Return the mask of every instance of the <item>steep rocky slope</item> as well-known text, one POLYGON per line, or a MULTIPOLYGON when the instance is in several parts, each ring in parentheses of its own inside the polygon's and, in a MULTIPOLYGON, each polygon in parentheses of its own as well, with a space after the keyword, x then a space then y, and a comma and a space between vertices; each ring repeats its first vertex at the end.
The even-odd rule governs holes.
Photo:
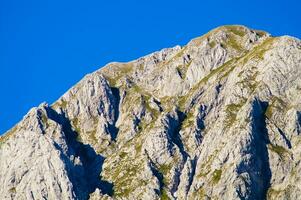
POLYGON ((173 199, 301 199, 301 95, 301 43, 299 39, 286 36, 272 38, 268 33, 249 29, 243 26, 223 26, 189 42, 186 46, 168 48, 127 63, 111 63, 97 71, 86 76, 52 105, 44 103, 30 110, 24 119, 0 138, 0 199, 173 199))

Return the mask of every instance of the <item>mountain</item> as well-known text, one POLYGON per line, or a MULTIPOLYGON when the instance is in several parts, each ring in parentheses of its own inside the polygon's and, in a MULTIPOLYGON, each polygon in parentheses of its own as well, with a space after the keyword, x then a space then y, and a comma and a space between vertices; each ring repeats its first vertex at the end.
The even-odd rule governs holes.
POLYGON ((221 26, 203 36, 193 39, 186 45, 167 48, 127 63, 111 63, 86 76, 53 104, 44 103, 30 110, 26 116, 0 139, 0 199, 144 199, 176 199, 180 200, 211 199, 301 199, 301 117, 301 40, 289 36, 273 37, 264 31, 252 30, 243 26, 221 26))

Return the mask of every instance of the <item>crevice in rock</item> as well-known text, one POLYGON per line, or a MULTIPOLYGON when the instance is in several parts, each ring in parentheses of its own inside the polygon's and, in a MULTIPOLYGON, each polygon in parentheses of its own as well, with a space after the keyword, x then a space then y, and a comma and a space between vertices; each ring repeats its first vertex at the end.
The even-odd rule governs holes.
MULTIPOLYGON (((262 199, 266 199, 267 197, 267 192, 270 186, 270 182, 272 174, 271 171, 269 161, 269 157, 267 145, 268 144, 270 143, 268 133, 266 122, 265 112, 268 106, 268 104, 269 103, 258 100, 259 106, 261 106, 261 112, 260 112, 258 116, 253 116, 255 123, 253 124, 255 127, 254 131, 257 131, 257 135, 255 132, 255 134, 259 137, 258 140, 254 142, 257 143, 253 145, 258 145, 258 147, 257 147, 259 151, 257 155, 261 160, 262 162, 262 178, 263 182, 262 199)), ((255 105, 253 105, 253 109, 256 109, 255 105)))
POLYGON ((197 162, 198 159, 196 155, 194 158, 194 159, 191 160, 191 168, 192 170, 190 175, 189 176, 188 184, 187 189, 186 196, 190 190, 190 189, 192 185, 193 179, 194 179, 196 170, 197 162))
POLYGON ((165 188, 164 178, 163 174, 158 170, 157 169, 154 163, 150 160, 150 168, 154 176, 158 179, 159 183, 159 191, 157 190, 154 191, 159 195, 161 195, 163 191, 164 186, 165 188))
POLYGON ((269 157, 267 145, 270 143, 268 133, 266 122, 265 112, 268 106, 268 103, 255 99, 252 104, 252 114, 251 119, 252 133, 251 131, 252 136, 251 147, 250 151, 252 151, 253 157, 252 161, 250 170, 251 180, 252 180, 251 187, 251 197, 256 198, 266 199, 268 190, 270 186, 271 175, 272 177, 269 161, 269 157), (259 181, 259 185, 257 185, 256 181, 259 181), (258 196, 256 196, 256 191, 258 191, 258 196), (257 166, 259 171, 256 172, 257 166), (253 175, 253 180, 251 179, 253 175))
POLYGON ((60 114, 51 108, 46 108, 47 116, 52 120, 60 124, 62 127, 66 143, 68 148, 66 153, 59 144, 55 144, 56 148, 61 152, 62 160, 64 161, 70 180, 74 186, 76 196, 80 199, 87 199, 90 193, 94 192, 98 188, 105 194, 112 195, 113 191, 113 184, 103 180, 101 180, 100 176, 105 158, 102 156, 97 154, 91 145, 82 143, 76 140, 78 133, 73 130, 69 119, 64 114, 60 114), (75 159, 80 159, 81 163, 77 163, 75 159))
POLYGON ((119 117, 120 113, 120 93, 119 89, 115 87, 111 87, 111 89, 114 99, 114 115, 114 119, 113 124, 109 124, 109 126, 108 128, 111 135, 113 141, 115 141, 117 137, 119 130, 116 126, 116 123, 119 117))
POLYGON ((242 174, 247 173, 250 177, 250 181, 244 181, 245 186, 250 189, 247 191, 241 191, 240 186, 237 190, 238 195, 241 199, 245 199, 247 195, 250 199, 266 199, 267 193, 270 186, 271 175, 271 171, 269 162, 269 158, 267 145, 269 144, 268 132, 266 123, 266 119, 264 114, 268 104, 267 102, 262 102, 256 98, 252 103, 252 107, 250 119, 251 132, 249 134, 250 140, 243 152, 244 155, 248 155, 251 157, 246 161, 241 162, 237 168, 237 173, 242 174))
POLYGON ((278 127, 277 128, 277 129, 280 134, 284 140, 288 148, 291 149, 292 147, 290 140, 286 137, 285 133, 278 127))
POLYGON ((195 137, 198 143, 198 145, 200 145, 202 141, 203 137, 202 132, 203 134, 203 130, 207 127, 205 127, 205 118, 207 114, 206 115, 207 106, 203 104, 202 104, 199 109, 199 112, 197 116, 195 133, 195 137))
POLYGON ((152 173, 157 179, 159 183, 159 190, 155 189, 156 194, 158 195, 162 195, 163 190, 166 186, 164 182, 164 178, 163 174, 159 171, 157 166, 156 165, 149 156, 147 151, 145 149, 145 154, 147 158, 148 162, 148 166, 149 166, 152 173))
POLYGON ((189 156, 187 152, 185 151, 183 142, 180 135, 180 131, 182 126, 182 124, 186 117, 186 114, 178 110, 177 109, 176 113, 178 117, 176 118, 170 117, 170 123, 174 125, 174 127, 169 134, 172 141, 179 149, 181 154, 183 157, 183 161, 184 162, 180 163, 180 167, 175 170, 175 178, 174 176, 175 181, 171 189, 171 192, 173 196, 178 189, 179 183, 180 183, 180 179, 181 171, 183 170, 185 162, 187 161, 188 156, 189 156))
POLYGON ((297 134, 299 135, 301 131, 301 112, 299 111, 297 111, 297 123, 299 124, 296 125, 297 129, 297 134))
POLYGON ((280 134, 282 138, 285 142, 285 143, 290 150, 292 148, 291 141, 287 138, 285 134, 282 130, 283 129, 281 129, 274 123, 268 118, 266 116, 266 119, 268 122, 269 123, 276 127, 277 130, 279 134, 280 134))
POLYGON ((180 69, 178 68, 176 68, 177 75, 182 79, 184 78, 184 77, 180 69))
POLYGON ((177 112, 176 110, 178 117, 178 119, 172 118, 171 116, 170 121, 170 123, 175 125, 174 129, 172 129, 170 133, 169 133, 171 137, 172 142, 179 148, 180 152, 182 155, 184 159, 184 162, 182 163, 186 162, 186 160, 188 156, 187 152, 185 151, 183 142, 180 135, 180 131, 182 126, 182 124, 186 117, 186 114, 178 110, 177 112))

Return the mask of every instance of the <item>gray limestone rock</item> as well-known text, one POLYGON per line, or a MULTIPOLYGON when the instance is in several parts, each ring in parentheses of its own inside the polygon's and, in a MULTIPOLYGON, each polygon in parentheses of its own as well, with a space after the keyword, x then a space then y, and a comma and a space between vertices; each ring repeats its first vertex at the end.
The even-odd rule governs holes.
POLYGON ((243 26, 224 26, 215 29, 203 36, 192 40, 187 45, 164 49, 127 63, 111 63, 84 78, 50 106, 46 103, 30 110, 22 120, 0 138, 0 199, 131 199, 176 199, 180 200, 211 199, 301 199, 301 155, 301 40, 289 36, 273 37, 262 31, 252 30, 243 26))

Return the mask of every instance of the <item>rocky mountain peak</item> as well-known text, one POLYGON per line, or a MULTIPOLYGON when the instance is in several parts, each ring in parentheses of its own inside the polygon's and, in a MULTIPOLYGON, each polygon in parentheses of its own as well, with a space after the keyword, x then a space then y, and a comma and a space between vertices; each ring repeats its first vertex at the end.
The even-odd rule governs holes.
POLYGON ((299 199, 301 195, 300 176, 297 172, 301 169, 300 161, 301 137, 301 43, 299 39, 287 36, 274 37, 263 31, 253 30, 243 26, 236 25, 219 27, 200 37, 193 39, 186 45, 163 49, 127 63, 111 63, 88 75, 51 105, 44 103, 33 109, 15 126, 0 138, 0 199, 246 199, 299 199))

